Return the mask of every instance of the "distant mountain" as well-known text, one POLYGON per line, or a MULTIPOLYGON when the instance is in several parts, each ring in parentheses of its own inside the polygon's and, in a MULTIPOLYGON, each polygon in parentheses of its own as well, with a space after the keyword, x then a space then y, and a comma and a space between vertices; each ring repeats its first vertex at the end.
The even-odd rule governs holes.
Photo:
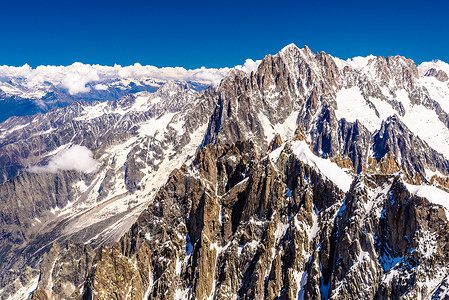
POLYGON ((12 116, 25 116, 40 113, 44 113, 55 107, 64 107, 75 101, 81 100, 88 101, 97 101, 116 100, 128 94, 145 91, 153 92, 169 80, 173 80, 188 85, 195 90, 202 90, 220 81, 229 70, 228 68, 216 69, 208 69, 204 68, 192 70, 187 70, 183 68, 159 68, 137 64, 125 67, 117 66, 113 67, 75 63, 69 66, 40 66, 34 69, 28 66, 18 67, 0 66, 0 123, 12 116))
POLYGON ((33 116, 12 117, 0 124, 0 225, 0 297, 26 298, 31 292, 34 299, 150 299, 263 299, 354 299, 417 298, 446 299, 448 292, 449 137, 449 85, 445 63, 437 61, 416 66, 413 61, 400 56, 356 58, 344 61, 322 52, 315 54, 309 49, 289 45, 275 55, 230 70, 219 84, 201 90, 184 83, 168 81, 154 92, 142 91, 129 94, 115 101, 80 101, 33 116))

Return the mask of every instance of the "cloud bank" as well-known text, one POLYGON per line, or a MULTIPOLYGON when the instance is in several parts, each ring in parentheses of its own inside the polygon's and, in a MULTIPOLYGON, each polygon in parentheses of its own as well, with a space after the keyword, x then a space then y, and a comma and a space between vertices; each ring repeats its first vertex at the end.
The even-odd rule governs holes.
POLYGON ((86 147, 78 145, 74 145, 69 148, 61 151, 51 158, 46 166, 36 166, 30 167, 29 171, 38 173, 41 172, 46 172, 55 173, 62 170, 74 170, 84 172, 90 172, 94 171, 97 167, 98 163, 93 157, 93 153, 86 147))
MULTIPOLYGON (((32 91, 37 89, 47 82, 66 90, 72 95, 89 92, 92 87, 97 90, 104 90, 108 88, 105 82, 123 79, 139 81, 150 79, 165 81, 169 80, 180 81, 188 81, 199 82, 216 86, 229 72, 232 68, 209 68, 187 69, 180 67, 167 67, 159 68, 148 65, 144 66, 138 63, 128 66, 115 65, 111 66, 93 65, 76 62, 68 66, 40 66, 33 68, 26 64, 19 67, 0 65, 0 81, 8 81, 12 79, 19 79, 20 84, 27 89, 32 91)), ((243 65, 235 66, 239 69, 249 73, 256 70, 262 60, 255 61, 251 59, 247 59, 243 65)))
POLYGON ((56 86, 64 88, 72 95, 89 92, 90 88, 87 84, 92 83, 96 89, 101 90, 105 87, 101 82, 120 79, 124 79, 140 81, 145 79, 185 81, 191 81, 200 82, 208 84, 218 84, 221 80, 230 70, 230 68, 201 68, 189 70, 181 67, 169 67, 159 68, 147 65, 143 66, 139 63, 129 66, 116 65, 112 66, 92 65, 77 62, 68 66, 40 66, 33 68, 26 64, 23 66, 17 67, 4 65, 0 67, 0 81, 7 81, 13 79, 19 79, 24 80, 23 85, 30 90, 36 89, 45 82, 49 82, 56 86))

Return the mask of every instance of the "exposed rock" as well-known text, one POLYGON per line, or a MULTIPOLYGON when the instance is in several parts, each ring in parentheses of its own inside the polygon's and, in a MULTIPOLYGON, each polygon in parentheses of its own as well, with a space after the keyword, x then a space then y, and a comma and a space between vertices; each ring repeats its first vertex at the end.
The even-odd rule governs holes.
POLYGON ((89 245, 77 244, 69 241, 63 248, 57 242, 53 245, 52 249, 43 256, 40 266, 40 276, 37 290, 33 291, 33 296, 37 299, 43 299, 44 295, 49 299, 67 299, 72 295, 76 288, 84 283, 88 271, 92 268, 92 263, 95 253, 89 245))
POLYGON ((282 145, 282 140, 279 134, 276 134, 272 141, 270 143, 268 149, 268 151, 273 151, 282 145))
POLYGON ((444 82, 448 80, 448 75, 442 70, 438 70, 438 72, 435 68, 431 68, 423 75, 426 76, 430 76, 434 77, 439 80, 439 81, 444 82))
POLYGON ((424 141, 417 137, 395 116, 388 118, 382 125, 381 129, 374 135, 374 155, 378 161, 389 152, 391 152, 395 158, 400 158, 399 162, 402 168, 410 174, 415 174, 416 172, 425 176, 425 168, 442 170, 443 174, 448 175, 449 163, 440 153, 430 148, 424 141))

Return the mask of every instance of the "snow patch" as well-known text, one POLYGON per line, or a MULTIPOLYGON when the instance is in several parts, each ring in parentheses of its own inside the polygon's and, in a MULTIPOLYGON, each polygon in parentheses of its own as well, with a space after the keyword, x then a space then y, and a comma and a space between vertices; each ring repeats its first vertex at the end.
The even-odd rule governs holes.
POLYGON ((176 113, 168 113, 158 118, 153 118, 140 125, 140 127, 138 131, 140 136, 151 136, 159 140, 164 136, 158 133, 162 133, 172 119, 175 114, 176 113))
POLYGON ((299 113, 294 111, 287 117, 283 123, 273 125, 265 114, 261 112, 258 113, 258 117, 262 125, 263 130, 267 141, 271 141, 277 133, 280 135, 282 140, 287 140, 293 138, 294 133, 298 126, 297 121, 299 113))
POLYGON ((358 87, 353 87, 348 89, 343 89, 337 92, 336 100, 338 108, 335 112, 338 119, 344 118, 350 122, 354 122, 358 120, 371 132, 373 132, 381 127, 382 119, 378 117, 373 109, 367 103, 358 87))
POLYGON ((333 57, 334 61, 339 69, 343 69, 347 66, 351 68, 351 69, 358 70, 358 71, 368 65, 369 60, 376 58, 376 56, 372 55, 370 55, 365 57, 359 56, 353 58, 349 58, 346 60, 341 59, 337 57, 333 57))
POLYGON ((417 67, 420 76, 424 76, 428 70, 432 69, 433 68, 437 70, 441 70, 445 72, 449 75, 449 64, 443 61, 439 60, 432 60, 434 61, 427 62, 423 62, 417 67))
MULTIPOLYGON (((351 184, 353 180, 352 176, 348 174, 342 169, 328 159, 321 158, 312 153, 310 149, 308 144, 304 141, 296 141, 291 143, 291 146, 294 154, 302 161, 308 165, 314 168, 332 182, 340 188, 343 192, 348 192, 351 184)), ((270 159, 277 160, 285 146, 285 142, 282 146, 276 149, 269 154, 270 159)))
POLYGON ((449 220, 449 193, 446 192, 438 188, 432 186, 424 185, 413 185, 404 183, 406 186, 409 192, 417 196, 425 198, 434 204, 440 205, 444 208, 446 215, 447 220, 449 220))
POLYGON ((415 105, 406 107, 406 113, 404 117, 400 117, 401 121, 416 135, 426 142, 429 146, 445 156, 447 160, 449 157, 449 130, 438 118, 436 112, 421 105, 415 105))

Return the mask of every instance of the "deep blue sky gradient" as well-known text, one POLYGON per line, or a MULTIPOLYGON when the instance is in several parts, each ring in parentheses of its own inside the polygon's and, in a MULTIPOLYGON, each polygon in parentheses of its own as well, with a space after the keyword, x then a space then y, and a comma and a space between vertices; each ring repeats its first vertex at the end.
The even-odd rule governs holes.
POLYGON ((314 52, 323 51, 344 59, 358 55, 365 56, 370 54, 386 56, 399 54, 414 59, 417 63, 439 58, 449 63, 449 5, 444 1, 427 1, 423 2, 405 1, 265 1, 242 0, 178 1, 113 0, 89 1, 82 0, 27 1, 2 1, 0 9, 0 65, 22 65, 26 63, 34 67, 38 65, 67 65, 77 61, 84 63, 110 65, 114 64, 129 65, 137 62, 157 66, 182 66, 187 68, 208 67, 229 67, 243 63, 246 58, 260 59, 267 54, 273 54, 289 43, 294 43, 300 47, 307 44, 314 52))

